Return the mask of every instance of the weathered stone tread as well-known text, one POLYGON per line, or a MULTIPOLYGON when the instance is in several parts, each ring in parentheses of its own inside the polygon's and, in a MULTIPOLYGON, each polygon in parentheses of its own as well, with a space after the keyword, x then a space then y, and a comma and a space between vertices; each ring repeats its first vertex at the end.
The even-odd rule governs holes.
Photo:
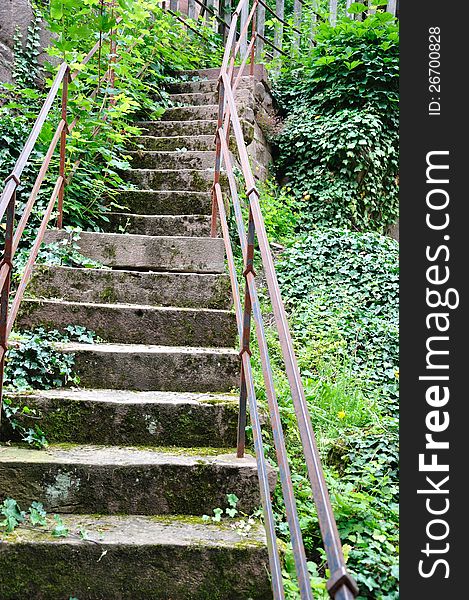
POLYGON ((131 344, 144 344, 178 346, 192 346, 225 347, 234 346, 237 335, 237 328, 234 314, 225 310, 177 307, 158 307, 146 305, 73 302, 62 300, 27 299, 23 300, 17 319, 17 326, 22 329, 31 329, 41 326, 45 328, 62 330, 69 325, 80 325, 96 333, 99 337, 108 342, 131 344))
POLYGON ((207 215, 196 214, 186 215, 142 215, 123 212, 113 212, 108 214, 109 222, 105 227, 107 231, 112 232, 119 231, 120 227, 126 233, 141 235, 160 236, 197 237, 210 237, 211 218, 207 215))
POLYGON ((83 387, 94 388, 126 389, 140 391, 158 390, 162 391, 219 392, 230 392, 239 385, 239 356, 237 350, 230 348, 216 348, 182 347, 128 344, 89 344, 71 343, 57 346, 64 352, 74 353, 75 359, 75 370, 83 387))
MULTIPOLYGON (((222 238, 210 238, 174 236, 151 236, 128 234, 82 232, 77 244, 82 254, 107 266, 115 268, 132 268, 159 271, 218 273, 225 273, 224 258, 224 247, 222 238)), ((61 230, 51 230, 46 232, 45 243, 66 240, 69 236, 68 232, 61 230)))
POLYGON ((73 596, 82 600, 245 600, 270 600, 272 596, 268 575, 268 558, 263 527, 256 524, 247 538, 240 536, 228 523, 218 524, 204 522, 199 518, 182 516, 174 517, 63 515, 62 520, 72 534, 64 538, 53 538, 45 531, 19 528, 0 543, 0 597, 4 600, 64 600, 73 596), (79 530, 87 533, 84 540, 79 534, 79 530))
POLYGON ((71 301, 84 302, 138 304, 142 303, 153 306, 179 306, 193 308, 212 308, 223 309, 231 305, 229 277, 225 274, 213 274, 131 271, 127 270, 91 269, 54 266, 48 267, 42 265, 35 268, 32 279, 28 287, 28 292, 38 297, 63 299, 71 301))
MULTIPOLYGON (((14 497, 21 506, 28 506, 34 501, 42 502, 47 511, 80 514, 95 512, 106 514, 187 514, 200 515, 210 513, 214 507, 226 505, 226 494, 233 493, 239 497, 239 510, 250 514, 260 503, 256 462, 252 456, 246 454, 244 458, 237 458, 235 452, 214 448, 180 448, 100 446, 67 444, 53 445, 42 451, 14 446, 0 446, 0 498, 14 497)), ((271 470, 270 481, 272 488, 275 483, 275 473, 271 470)))

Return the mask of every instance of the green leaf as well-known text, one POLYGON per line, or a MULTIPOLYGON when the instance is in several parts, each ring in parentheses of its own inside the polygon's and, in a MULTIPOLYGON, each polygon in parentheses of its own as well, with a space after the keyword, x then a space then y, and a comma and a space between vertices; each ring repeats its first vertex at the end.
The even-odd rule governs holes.
POLYGON ((357 14, 365 12, 369 9, 368 8, 365 4, 356 2, 355 2, 350 5, 350 6, 347 11, 348 13, 353 14, 357 14))
POLYGON ((9 532, 13 531, 20 523, 24 522, 25 518, 25 513, 21 511, 16 501, 11 498, 7 498, 0 507, 0 514, 6 518, 2 521, 0 521, 0 526, 5 527, 6 531, 9 532))
POLYGON ((53 20, 58 20, 62 19, 63 15, 63 1, 61 0, 50 0, 50 15, 53 20))
POLYGON ((238 501, 239 503, 239 498, 234 494, 227 494, 227 499, 228 503, 232 508, 236 508, 238 501))
POLYGON ((33 526, 39 525, 42 526, 46 525, 46 512, 42 504, 43 503, 33 502, 29 510, 29 515, 30 521, 33 526))
POLYGON ((50 534, 54 537, 67 537, 69 533, 69 531, 65 525, 64 524, 62 520, 58 515, 54 515, 54 519, 56 523, 56 524, 52 530, 50 534))

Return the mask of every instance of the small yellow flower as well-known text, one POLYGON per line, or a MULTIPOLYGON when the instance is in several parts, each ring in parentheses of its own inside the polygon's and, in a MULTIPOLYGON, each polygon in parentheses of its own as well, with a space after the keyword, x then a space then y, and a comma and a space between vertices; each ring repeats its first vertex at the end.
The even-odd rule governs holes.
POLYGON ((394 375, 397 380, 399 380, 399 368, 398 368, 394 371, 394 375))
POLYGON ((346 415, 345 411, 339 411, 337 414, 338 418, 340 419, 344 419, 346 415))
POLYGON ((306 201, 310 199, 311 195, 310 197, 310 194, 306 194, 304 197, 304 201, 305 199, 306 201))

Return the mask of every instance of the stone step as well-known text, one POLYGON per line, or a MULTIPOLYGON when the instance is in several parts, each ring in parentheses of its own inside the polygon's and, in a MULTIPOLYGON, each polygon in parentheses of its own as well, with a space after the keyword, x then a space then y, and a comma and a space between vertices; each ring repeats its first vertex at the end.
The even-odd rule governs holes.
POLYGON ((217 105, 219 101, 218 93, 216 89, 213 91, 192 91, 180 93, 181 92, 172 93, 170 97, 175 106, 194 106, 217 105))
POLYGON ((210 192, 181 191, 161 190, 127 190, 119 193, 115 201, 131 213, 147 215, 168 215, 211 214, 211 205, 212 201, 210 192))
POLYGON ((141 129, 144 135, 169 137, 176 136, 186 136, 209 135, 215 136, 217 125, 216 117, 212 117, 206 120, 186 121, 177 120, 173 121, 166 120, 162 121, 142 121, 135 124, 141 129))
MULTIPOLYGON (((247 455, 241 459, 223 449, 207 448, 149 448, 60 444, 50 446, 43 451, 13 445, 0 447, 0 498, 13 497, 20 506, 29 507, 33 501, 42 503, 46 511, 79 514, 128 514, 151 515, 180 514, 195 515, 212 514, 213 508, 226 506, 226 494, 234 493, 239 498, 238 509, 249 514, 259 506, 260 500, 256 462, 253 456, 247 455)), ((275 483, 275 471, 270 472, 272 488, 275 483)))
POLYGON ((101 339, 111 343, 142 344, 174 346, 235 347, 237 332, 235 314, 224 310, 160 307, 142 305, 85 303, 60 300, 24 299, 17 317, 17 326, 22 329, 33 329, 39 327, 50 329, 64 330, 68 325, 78 325, 95 332, 101 339))
POLYGON ((218 116, 218 104, 210 104, 212 105, 180 107, 174 107, 166 109, 162 117, 161 117, 163 121, 180 121, 189 122, 193 121, 196 122, 200 120, 206 121, 207 120, 216 120, 218 116))
POLYGON ((158 136, 140 136, 132 139, 132 148, 135 144, 139 144, 149 151, 176 151, 179 149, 186 149, 189 151, 197 151, 214 150, 215 146, 215 134, 210 135, 188 136, 156 137, 158 136))
POLYGON ((171 346, 116 344, 89 344, 71 343, 60 345, 61 351, 71 353, 75 355, 74 372, 80 377, 80 385, 87 388, 106 389, 117 389, 141 391, 210 392, 230 392, 239 385, 239 356, 237 351, 231 348, 218 348, 171 346))
POLYGON ((104 229, 110 232, 122 231, 126 233, 153 236, 210 237, 211 217, 207 215, 144 215, 124 213, 106 213, 109 220, 104 229))
MULTIPOLYGON (((181 71, 179 75, 188 77, 188 79, 217 80, 220 75, 220 68, 206 68, 202 69, 181 71)), ((267 71, 264 64, 255 64, 253 75, 256 80, 262 79, 267 80, 267 71)), ((250 71, 251 70, 250 65, 245 65, 243 71, 243 78, 251 76, 250 71)), ((233 75, 237 76, 241 67, 235 66, 233 70, 233 75)))
MULTIPOLYGON (((186 137, 204 135, 215 136, 217 127, 216 114, 205 120, 185 120, 187 121, 175 120, 143 121, 136 124, 142 131, 142 135, 161 137, 186 137)), ((245 142, 249 144, 254 138, 254 116, 251 109, 246 109, 242 115, 240 112, 241 121, 245 142)))
POLYGON ((172 517, 63 515, 63 521, 70 533, 65 538, 55 538, 49 535, 54 523, 49 522, 47 527, 32 530, 21 527, 5 537, 0 549, 2 572, 0 583, 0 597, 4 600, 67 600, 72 597, 82 600, 230 600, 272 600, 269 578, 269 562, 263 526, 255 525, 247 537, 242 536, 228 523, 207 523, 197 517, 172 517))
MULTIPOLYGON (((238 409, 238 396, 191 393, 159 392, 135 392, 119 390, 99 390, 61 389, 9 394, 14 406, 27 407, 35 411, 34 420, 26 414, 17 418, 27 427, 40 426, 46 433, 49 443, 71 442, 81 444, 156 446, 168 446, 232 448, 236 446, 238 409)), ((7 420, 3 419, 4 432, 7 427, 7 420)))
MULTIPOLYGON (((184 106, 174 107, 166 109, 162 117, 162 121, 183 121, 187 122, 203 120, 216 120, 218 117, 219 107, 218 103, 200 106, 184 106)), ((236 96, 236 100, 239 117, 247 119, 252 122, 254 121, 254 114, 253 110, 254 102, 253 96, 249 90, 241 90, 236 96)))
MULTIPOLYGON (((170 84, 168 87, 168 91, 173 94, 180 94, 201 93, 216 92, 218 85, 218 79, 203 79, 182 81, 170 84)), ((254 83, 254 78, 248 76, 244 76, 239 80, 238 89, 248 89, 252 87, 254 83)))
MULTIPOLYGON (((213 186, 214 170, 213 168, 203 170, 187 169, 163 169, 159 170, 147 169, 133 169, 123 172, 123 178, 134 184, 141 190, 164 190, 209 192, 213 186)), ((222 175, 222 180, 226 182, 226 178, 222 175)))
POLYGON ((143 304, 157 306, 179 306, 191 308, 206 308, 225 309, 231 306, 229 277, 225 274, 172 273, 168 272, 159 273, 118 270, 77 268, 53 266, 49 267, 38 265, 34 270, 32 279, 27 290, 36 297, 64 299, 69 301, 106 303, 143 304))
POLYGON ((213 169, 215 164, 215 153, 213 150, 209 151, 130 151, 126 153, 131 157, 131 165, 133 169, 195 169, 199 170, 204 169, 213 169))
MULTIPOLYGON (((172 237, 86 232, 82 232, 77 243, 79 249, 82 254, 109 267, 143 269, 160 271, 224 273, 224 250, 222 238, 172 237)), ((62 230, 51 230, 46 232, 45 244, 68 239, 69 234, 62 230)))
MULTIPOLYGON (((175 104, 175 106, 195 107, 198 106, 211 106, 219 104, 219 98, 217 90, 213 91, 203 91, 179 93, 175 93, 171 94, 171 99, 175 104)), ((253 102, 252 90, 247 87, 239 87, 235 92, 235 99, 240 109, 253 102)))

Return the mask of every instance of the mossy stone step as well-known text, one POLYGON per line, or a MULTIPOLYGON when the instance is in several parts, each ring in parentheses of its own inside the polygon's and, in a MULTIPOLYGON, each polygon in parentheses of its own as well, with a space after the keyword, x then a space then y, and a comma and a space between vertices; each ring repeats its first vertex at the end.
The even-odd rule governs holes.
POLYGON ((133 150, 137 147, 142 145, 145 150, 152 151, 175 151, 185 149, 189 151, 195 151, 214 150, 215 146, 215 137, 213 133, 212 135, 177 136, 169 137, 146 136, 144 135, 133 138, 128 148, 133 150))
POLYGON ((104 229, 110 232, 115 232, 121 230, 131 234, 157 236, 210 237, 211 217, 207 215, 143 215, 127 213, 120 213, 107 213, 109 220, 104 229))
MULTIPOLYGON (((233 492, 239 498, 238 509, 249 514, 259 506, 260 500, 256 462, 252 456, 237 458, 235 452, 229 453, 224 449, 206 448, 151 448, 81 445, 53 445, 42 451, 16 446, 0 446, 0 498, 14 497, 20 506, 28 507, 34 501, 41 502, 47 511, 63 513, 138 514, 146 515, 175 514, 201 515, 212 513, 213 508, 226 505, 226 495, 233 492)), ((275 484, 275 473, 272 469, 269 476, 272 489, 275 484)))
MULTIPOLYGON (((129 268, 162 271, 216 273, 225 273, 224 260, 224 247, 222 239, 196 237, 152 236, 125 234, 82 232, 77 243, 80 252, 85 256, 113 268, 129 268)), ((44 243, 51 243, 69 239, 69 234, 63 230, 51 230, 46 232, 44 243)))
POLYGON ((61 300, 28 299, 23 300, 16 322, 19 329, 32 329, 40 327, 62 331, 69 325, 79 325, 94 332, 102 339, 108 342, 184 346, 229 347, 236 345, 237 327, 234 313, 227 311, 210 309, 173 307, 156 307, 145 305, 112 304, 73 302, 61 300))
POLYGON ((204 348, 125 344, 90 344, 71 343, 59 345, 61 351, 75 354, 74 369, 80 379, 80 383, 83 387, 101 389, 117 389, 141 391, 212 392, 230 392, 239 385, 239 356, 237 350, 230 348, 204 348))
POLYGON ((216 120, 218 115, 218 110, 219 108, 217 103, 210 104, 212 105, 175 107, 166 109, 162 117, 162 121, 187 121, 210 120, 216 120))
POLYGON ((173 121, 166 120, 152 121, 142 121, 135 123, 141 129, 143 134, 147 135, 168 137, 175 136, 184 136, 211 135, 215 136, 217 125, 216 116, 212 116, 208 119, 203 119, 188 121, 183 121, 179 120, 173 121))
MULTIPOLYGON (((195 447, 200 446, 233 448, 236 444, 238 409, 238 395, 219 395, 206 393, 140 392, 112 390, 58 389, 25 393, 7 394, 14 406, 26 407, 37 412, 33 419, 26 414, 18 417, 24 426, 31 427, 38 425, 47 433, 49 443, 73 442, 79 444, 161 446, 195 447)), ((16 432, 8 431, 8 421, 2 419, 4 439, 12 439, 16 432)))
POLYGON ((54 538, 48 533, 54 524, 32 530, 21 528, 10 534, 0 544, 0 597, 4 600, 64 600, 73 597, 85 600, 198 600, 272 600, 268 571, 268 557, 265 536, 262 525, 255 525, 247 538, 243 537, 232 528, 230 523, 205 523, 200 518, 180 516, 172 517, 63 515, 63 521, 70 533, 66 538, 54 538), (87 533, 84 538, 79 536, 80 531, 87 533))
MULTIPOLYGON (((218 102, 210 105, 196 106, 180 106, 167 109, 162 117, 162 121, 182 121, 189 122, 203 120, 217 120, 219 108, 218 102)), ((254 99, 249 90, 242 90, 236 95, 236 100, 239 118, 247 120, 252 123, 254 122, 254 113, 253 109, 254 103, 254 99)))
MULTIPOLYGON (((166 120, 154 121, 142 121, 137 123, 137 126, 141 128, 143 135, 170 137, 173 136, 182 136, 215 135, 217 126, 217 113, 215 112, 206 119, 190 120, 178 120, 168 121, 169 115, 166 116, 166 120)), ((245 140, 248 144, 254 139, 254 114, 251 109, 247 110, 240 116, 245 140)))
POLYGON ((195 273, 147 272, 105 269, 93 269, 37 265, 28 288, 29 293, 41 298, 53 298, 79 302, 139 304, 158 306, 178 306, 192 308, 202 308, 225 309, 231 306, 229 277, 225 274, 203 274, 195 273))
POLYGON ((145 150, 129 151, 127 153, 131 158, 130 164, 132 168, 151 169, 213 169, 215 162, 215 154, 213 146, 210 150, 198 151, 178 150, 180 151, 149 151, 145 150))
POLYGON ((116 198, 116 202, 127 212, 145 215, 210 215, 212 201, 210 191, 203 191, 203 192, 183 190, 126 190, 119 193, 116 198))
MULTIPOLYGON (((176 107, 193 107, 200 106, 200 107, 218 105, 219 101, 219 96, 217 91, 191 91, 182 93, 171 93, 171 99, 176 107)), ((252 92, 253 86, 239 86, 235 92, 235 99, 240 110, 247 106, 253 106, 254 102, 252 92)))
MULTIPOLYGON (((123 178, 127 181, 135 185, 139 190, 168 190, 198 192, 208 192, 212 189, 214 177, 214 172, 213 168, 203 169, 145 169, 133 168, 122 173, 123 178)), ((227 187, 227 177, 222 173, 220 180, 221 185, 227 187)))
MULTIPOLYGON (((202 79, 197 79, 177 82, 170 84, 166 89, 173 94, 182 94, 201 93, 216 92, 218 88, 218 78, 206 79, 202 79)), ((238 85, 238 89, 251 88, 254 84, 254 78, 249 76, 241 77, 238 85)))

